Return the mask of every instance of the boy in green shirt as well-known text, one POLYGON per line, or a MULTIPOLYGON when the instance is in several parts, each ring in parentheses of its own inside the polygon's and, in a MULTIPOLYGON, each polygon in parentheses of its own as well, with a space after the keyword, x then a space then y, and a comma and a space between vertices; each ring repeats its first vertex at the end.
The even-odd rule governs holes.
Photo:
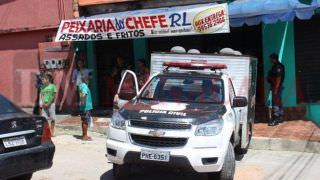
POLYGON ((54 104, 56 97, 56 89, 55 85, 50 82, 50 78, 48 74, 45 74, 41 79, 43 85, 42 85, 40 93, 41 102, 42 112, 42 116, 44 116, 47 120, 51 120, 51 127, 51 134, 54 135, 54 129, 56 116, 55 118, 55 102, 54 104))
POLYGON ((92 138, 88 136, 87 132, 88 130, 88 126, 91 120, 91 117, 90 112, 93 108, 92 103, 91 94, 90 90, 88 86, 90 80, 89 76, 83 76, 82 79, 83 82, 79 85, 80 101, 80 110, 82 113, 81 112, 82 127, 83 135, 82 140, 88 141, 92 140, 92 138))

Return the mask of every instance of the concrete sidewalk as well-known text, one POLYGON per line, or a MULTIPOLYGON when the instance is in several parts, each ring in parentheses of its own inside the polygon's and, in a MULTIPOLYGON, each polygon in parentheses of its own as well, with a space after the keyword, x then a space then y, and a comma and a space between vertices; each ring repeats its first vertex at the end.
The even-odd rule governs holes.
MULTIPOLYGON (((315 153, 320 153, 320 130, 313 122, 309 121, 299 120, 293 121, 287 121, 277 126, 271 127, 264 123, 259 123, 255 124, 253 137, 250 146, 251 149, 262 150, 290 151, 306 152, 315 153)), ((57 128, 61 128, 65 130, 74 130, 81 131, 81 121, 80 116, 70 116, 70 117, 57 121, 57 128)), ((89 130, 95 132, 102 134, 106 134, 106 129, 110 123, 111 115, 106 116, 108 117, 93 117, 94 121, 94 127, 89 130)))
POLYGON ((316 153, 320 153, 320 128, 316 126, 313 122, 309 121, 299 120, 293 121, 287 121, 277 126, 271 127, 264 123, 259 123, 255 124, 254 129, 254 136, 251 143, 250 148, 260 150, 265 150, 288 151, 294 151, 316 153))

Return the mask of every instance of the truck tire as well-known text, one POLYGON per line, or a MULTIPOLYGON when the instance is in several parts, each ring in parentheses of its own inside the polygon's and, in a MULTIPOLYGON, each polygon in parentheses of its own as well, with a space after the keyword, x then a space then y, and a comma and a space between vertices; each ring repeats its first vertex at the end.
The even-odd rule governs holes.
POLYGON ((252 124, 251 122, 248 126, 249 130, 248 132, 249 134, 249 138, 248 142, 249 141, 246 147, 245 148, 241 148, 241 140, 239 144, 239 146, 238 144, 235 148, 235 152, 240 155, 245 154, 246 154, 249 148, 252 137, 253 132, 252 130, 253 126, 252 128, 252 124))
POLYGON ((128 179, 130 175, 131 167, 129 164, 117 165, 119 164, 113 164, 113 174, 116 180, 124 180, 128 179))
POLYGON ((233 180, 235 172, 235 157, 234 148, 231 142, 230 142, 228 146, 227 154, 226 154, 225 158, 224 163, 220 172, 216 173, 209 173, 208 176, 210 180, 214 179, 225 180, 233 180))

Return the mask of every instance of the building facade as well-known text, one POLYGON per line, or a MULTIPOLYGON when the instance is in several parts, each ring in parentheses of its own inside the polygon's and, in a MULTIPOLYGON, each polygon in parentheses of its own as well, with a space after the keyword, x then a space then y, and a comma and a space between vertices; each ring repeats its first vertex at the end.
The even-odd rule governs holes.
MULTIPOLYGON (((269 24, 260 23, 253 26, 244 26, 231 29, 231 33, 227 35, 203 35, 199 36, 160 38, 147 38, 128 40, 124 40, 97 42, 90 42, 79 43, 80 46, 86 46, 86 51, 88 58, 89 67, 95 70, 96 77, 92 86, 95 95, 95 104, 100 104, 104 93, 100 90, 105 88, 101 85, 103 73, 109 70, 108 68, 112 65, 111 61, 119 54, 126 56, 126 58, 134 61, 141 58, 148 59, 151 52, 156 51, 168 51, 173 45, 180 45, 188 49, 192 48, 196 48, 205 53, 213 53, 219 48, 226 47, 230 47, 241 51, 245 54, 256 56, 259 60, 258 76, 257 105, 258 103, 257 112, 262 119, 267 116, 267 111, 270 87, 266 80, 268 72, 271 67, 269 60, 269 55, 274 52, 279 54, 280 60, 286 67, 286 77, 284 82, 283 101, 286 111, 286 119, 299 119, 306 118, 314 121, 320 123, 320 106, 319 102, 320 92, 316 78, 320 68, 317 64, 316 60, 319 55, 317 48, 319 43, 315 43, 313 37, 317 37, 316 30, 319 15, 315 14, 312 19, 303 21, 296 18, 291 21, 273 23, 269 24)), ((113 12, 174 6, 213 2, 204 0, 200 1, 170 1, 166 0, 160 1, 126 0, 112 1, 114 0, 79 0, 79 10, 80 16, 88 17, 93 15, 113 12)))

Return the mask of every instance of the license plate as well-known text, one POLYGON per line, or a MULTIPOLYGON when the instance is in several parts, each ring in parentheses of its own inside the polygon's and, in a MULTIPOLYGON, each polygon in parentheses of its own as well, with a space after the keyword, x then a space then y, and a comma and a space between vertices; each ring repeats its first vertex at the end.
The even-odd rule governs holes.
POLYGON ((159 161, 168 162, 169 162, 170 156, 169 152, 161 151, 145 150, 141 150, 141 154, 140 158, 143 160, 159 161))
POLYGON ((9 148, 13 147, 22 146, 27 144, 26 140, 24 136, 19 136, 21 137, 15 137, 11 138, 3 139, 3 143, 5 148, 9 148))

